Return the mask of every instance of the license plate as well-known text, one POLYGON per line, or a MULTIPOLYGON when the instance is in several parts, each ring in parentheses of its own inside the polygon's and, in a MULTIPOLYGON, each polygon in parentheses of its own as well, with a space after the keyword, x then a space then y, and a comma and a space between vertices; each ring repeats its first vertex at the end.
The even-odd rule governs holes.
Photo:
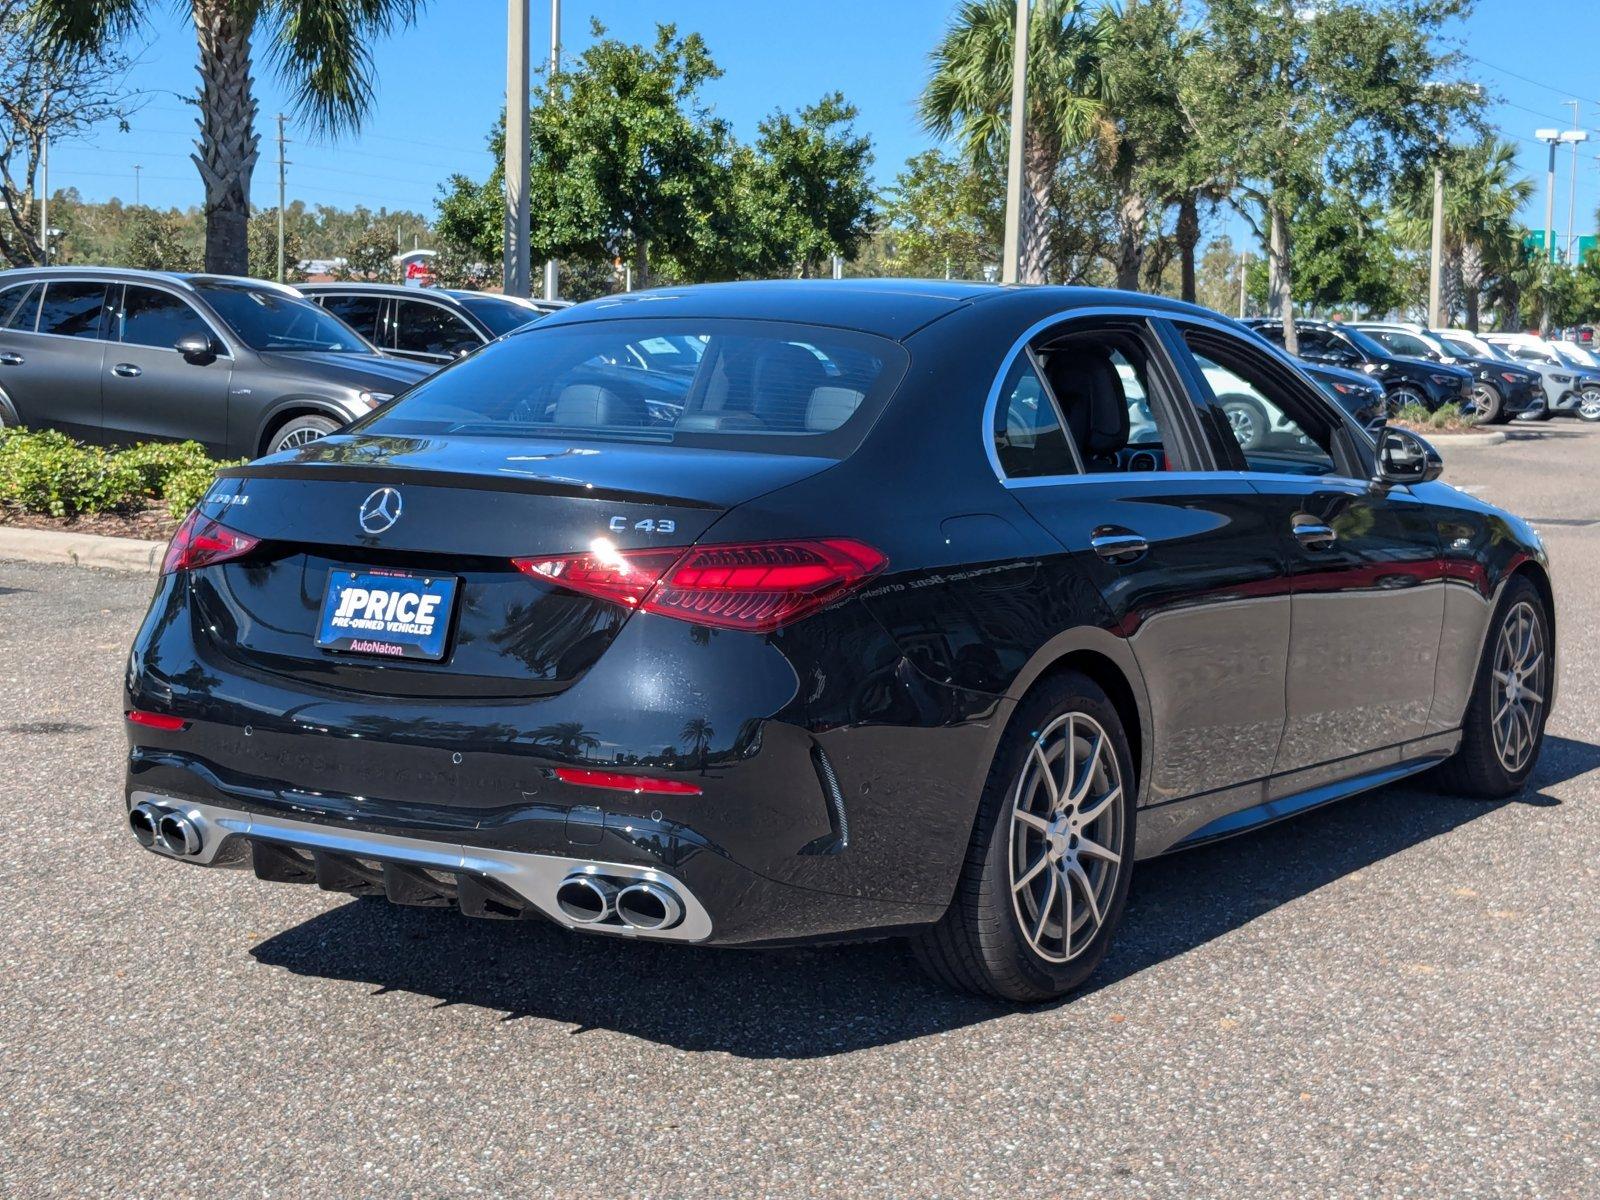
POLYGON ((321 648, 385 657, 436 661, 443 658, 458 581, 452 577, 436 577, 394 572, 333 569, 330 573, 321 612, 316 643, 321 648))

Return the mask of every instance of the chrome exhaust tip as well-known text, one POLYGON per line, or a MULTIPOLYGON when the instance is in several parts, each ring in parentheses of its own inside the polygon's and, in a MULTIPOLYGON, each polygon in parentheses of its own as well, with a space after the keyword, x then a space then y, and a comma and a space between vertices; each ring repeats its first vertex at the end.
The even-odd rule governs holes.
POLYGON ((668 930, 682 919, 684 911, 681 900, 669 889, 656 883, 638 882, 622 889, 615 897, 615 906, 618 918, 629 927, 646 931, 668 930))
POLYGON ((617 891, 615 886, 603 878, 583 873, 574 873, 564 879, 555 892, 555 902, 563 914, 577 924, 591 924, 599 922, 611 915, 617 891))
POLYGON ((158 846, 167 853, 179 857, 191 856, 199 853, 203 844, 200 831, 188 817, 178 812, 166 811, 161 814, 155 829, 155 840, 158 846))
POLYGON ((157 838, 157 827, 163 814, 163 810, 146 802, 141 802, 130 809, 128 815, 129 828, 141 846, 149 849, 155 845, 157 838))

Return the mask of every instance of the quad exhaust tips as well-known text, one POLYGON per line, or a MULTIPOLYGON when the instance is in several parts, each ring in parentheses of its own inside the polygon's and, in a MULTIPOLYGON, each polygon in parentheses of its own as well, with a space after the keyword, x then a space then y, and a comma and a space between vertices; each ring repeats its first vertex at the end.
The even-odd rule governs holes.
POLYGON ((647 881, 619 882, 588 872, 575 872, 564 879, 555 892, 556 906, 572 921, 581 925, 596 925, 610 920, 643 932, 653 932, 672 928, 684 918, 684 905, 676 893, 664 885, 647 881))
POLYGON ((187 857, 199 854, 203 845, 203 839, 199 829, 189 816, 142 801, 131 809, 128 815, 129 828, 141 846, 159 850, 175 857, 187 857))

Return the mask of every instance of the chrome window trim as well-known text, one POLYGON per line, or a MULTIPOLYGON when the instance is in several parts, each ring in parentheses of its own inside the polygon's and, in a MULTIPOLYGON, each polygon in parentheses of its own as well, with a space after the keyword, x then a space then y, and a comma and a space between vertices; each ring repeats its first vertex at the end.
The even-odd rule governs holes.
MULTIPOLYGON (((1079 474, 1011 479, 1003 471, 993 444, 993 429, 1000 391, 1018 354, 1030 348, 1032 340, 1047 328, 1106 317, 1131 317, 1143 320, 1186 320, 1236 338, 1241 337, 1238 328, 1197 314, 1131 305, 1093 305, 1062 310, 1034 322, 1013 343, 1003 360, 988 393, 980 425, 986 455, 997 482, 1007 488, 1033 487, 1076 482, 1105 481, 1105 474, 1079 474)), ((1154 473, 1163 479, 1216 478, 1225 472, 1207 471, 1164 472, 1154 473)), ((1262 339, 1262 346, 1269 351, 1277 349, 1262 339)), ((1292 360, 1278 351, 1288 365, 1294 370, 1292 360)))

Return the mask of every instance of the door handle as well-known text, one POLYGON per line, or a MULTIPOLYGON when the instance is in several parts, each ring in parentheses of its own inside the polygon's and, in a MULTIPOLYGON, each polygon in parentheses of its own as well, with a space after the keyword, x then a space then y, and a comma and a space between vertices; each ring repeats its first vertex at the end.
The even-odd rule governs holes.
POLYGON ((127 363, 119 363, 113 367, 113 373, 119 376, 127 378, 139 377, 142 373, 141 368, 133 364, 127 363))
POLYGON ((1149 551, 1149 543, 1143 535, 1127 530, 1108 531, 1091 535, 1090 546, 1101 558, 1113 563, 1129 563, 1149 551))
POLYGON ((1324 549, 1333 545, 1337 539, 1337 532, 1328 525, 1309 517, 1297 516, 1293 523, 1293 534, 1300 544, 1308 549, 1324 549))
POLYGON ((0 365, 13 366, 23 365, 25 361, 22 355, 12 352, 0 353, 0 365))

